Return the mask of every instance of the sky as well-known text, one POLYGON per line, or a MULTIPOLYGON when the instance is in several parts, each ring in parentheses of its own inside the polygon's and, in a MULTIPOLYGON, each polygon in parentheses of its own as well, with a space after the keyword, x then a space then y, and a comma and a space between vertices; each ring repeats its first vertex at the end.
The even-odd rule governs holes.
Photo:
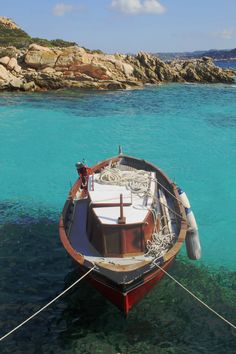
POLYGON ((228 49, 236 47, 236 0, 64 0, 0 0, 0 16, 10 17, 23 29, 32 36, 50 39, 59 38, 76 42, 80 45, 92 49, 100 49, 109 53, 121 52, 126 53, 135 53, 141 50, 149 52, 177 52, 214 49, 228 49))

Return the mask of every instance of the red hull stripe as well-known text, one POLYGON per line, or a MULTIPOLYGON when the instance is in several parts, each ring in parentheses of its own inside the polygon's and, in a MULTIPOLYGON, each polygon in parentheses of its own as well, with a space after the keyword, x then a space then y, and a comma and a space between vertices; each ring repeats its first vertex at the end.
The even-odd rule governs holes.
MULTIPOLYGON (((140 301, 155 285, 159 281, 160 281, 165 274, 160 270, 158 269, 150 275, 150 273, 145 279, 144 277, 144 282, 135 288, 131 290, 127 293, 122 293, 108 285, 103 283, 96 279, 92 275, 88 279, 91 284, 104 296, 126 314, 130 311, 132 307, 140 301)), ((163 265, 163 269, 167 270, 171 265, 174 259, 173 257, 170 261, 163 265)))

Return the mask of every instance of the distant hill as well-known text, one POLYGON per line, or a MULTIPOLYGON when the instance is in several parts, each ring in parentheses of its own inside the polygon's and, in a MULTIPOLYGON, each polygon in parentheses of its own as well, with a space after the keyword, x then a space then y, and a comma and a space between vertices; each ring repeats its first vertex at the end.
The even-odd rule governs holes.
POLYGON ((71 42, 65 41, 61 39, 50 40, 39 38, 33 38, 19 27, 15 22, 8 18, 0 16, 0 47, 6 47, 13 46, 20 49, 28 46, 29 44, 34 43, 50 47, 58 46, 59 47, 66 47, 71 46, 77 44, 75 42, 71 42))
POLYGON ((199 58, 205 56, 207 56, 217 60, 224 60, 236 59, 236 47, 235 49, 227 50, 214 50, 204 51, 184 52, 171 52, 161 53, 163 52, 157 53, 153 53, 153 56, 154 55, 165 61, 167 61, 175 59, 190 59, 199 58))
POLYGON ((224 59, 236 59, 236 48, 229 50, 210 50, 203 53, 204 56, 208 56, 213 58, 214 59, 219 59, 217 60, 224 59))

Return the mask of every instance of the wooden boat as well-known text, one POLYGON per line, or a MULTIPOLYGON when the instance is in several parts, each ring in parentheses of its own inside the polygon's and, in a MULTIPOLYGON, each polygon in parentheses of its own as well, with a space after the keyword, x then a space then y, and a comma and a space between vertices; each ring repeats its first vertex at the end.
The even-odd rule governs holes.
POLYGON ((177 186, 157 167, 146 161, 121 154, 100 162, 90 168, 81 163, 77 165, 79 177, 70 191, 61 216, 59 229, 61 240, 66 250, 78 265, 81 271, 85 273, 95 265, 95 269, 89 274, 88 279, 97 290, 126 314, 139 301, 143 298, 164 275, 162 269, 167 270, 171 265, 185 240, 187 229, 186 212, 180 198, 177 186))

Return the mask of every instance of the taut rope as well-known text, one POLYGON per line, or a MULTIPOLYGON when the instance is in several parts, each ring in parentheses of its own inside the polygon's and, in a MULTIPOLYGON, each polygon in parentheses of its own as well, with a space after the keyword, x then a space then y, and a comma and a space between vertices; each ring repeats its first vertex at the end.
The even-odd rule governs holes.
POLYGON ((172 280, 177 284, 189 294, 204 306, 213 313, 217 316, 222 320, 232 327, 234 329, 236 329, 236 326, 225 318, 199 298, 193 293, 178 281, 171 275, 169 273, 156 263, 154 262, 155 265, 164 273, 172 280))
POLYGON ((13 329, 4 335, 0 338, 0 341, 4 340, 4 339, 17 330, 25 324, 35 317, 44 310, 58 299, 61 297, 72 288, 89 274, 95 267, 94 265, 91 269, 78 279, 71 285, 58 295, 48 303, 32 315, 22 322, 17 326, 13 329))

